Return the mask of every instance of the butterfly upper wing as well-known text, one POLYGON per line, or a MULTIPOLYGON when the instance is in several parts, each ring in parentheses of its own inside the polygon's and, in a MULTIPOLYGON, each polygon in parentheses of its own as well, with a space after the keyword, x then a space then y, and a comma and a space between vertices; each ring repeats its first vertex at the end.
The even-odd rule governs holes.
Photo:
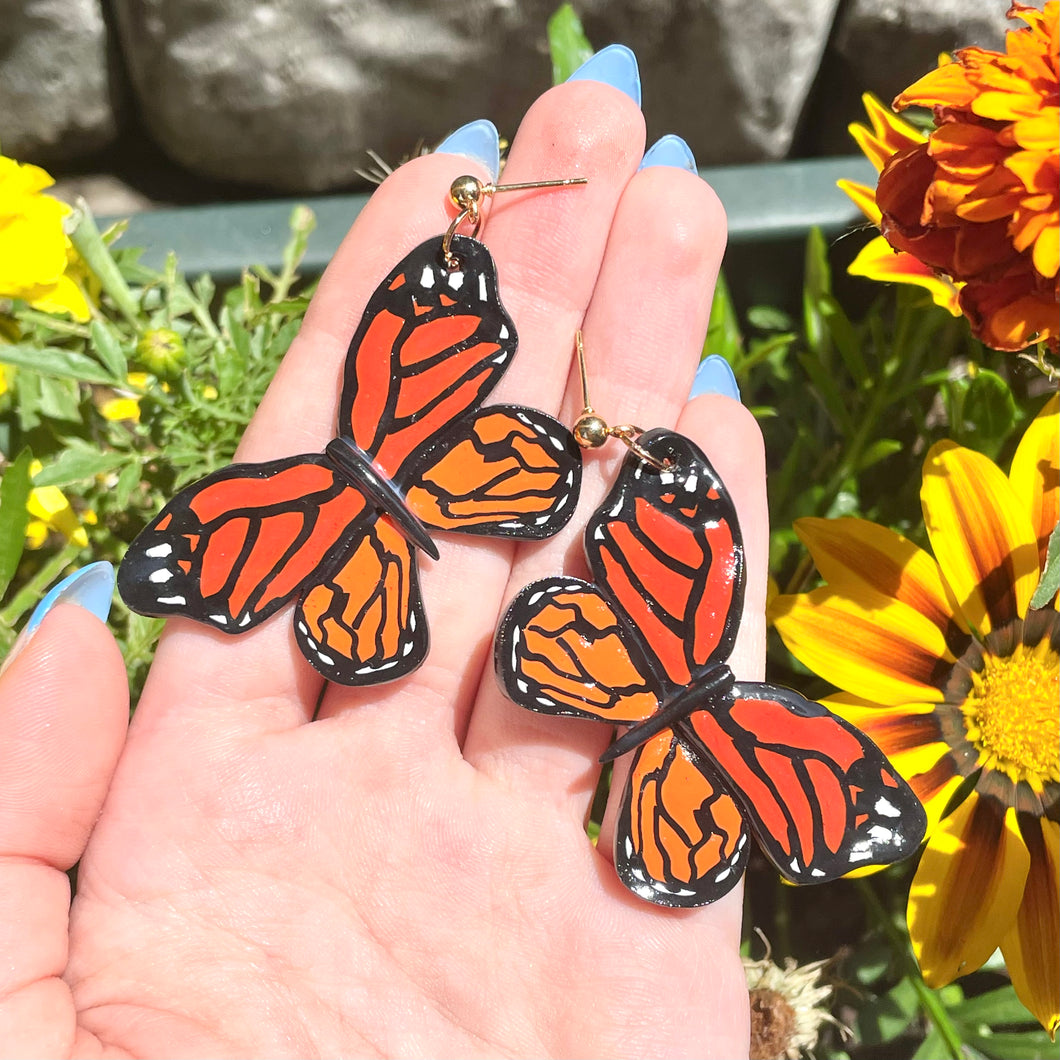
POLYGON ((519 593, 500 623, 495 642, 495 669, 506 694, 517 704, 542 713, 591 718, 618 723, 639 721, 651 715, 659 704, 656 679, 622 620, 596 587, 578 578, 555 577, 534 582, 519 593))
POLYGON ((494 262, 484 245, 468 237, 454 236, 451 247, 460 264, 453 270, 445 267, 440 237, 429 240, 408 254, 379 286, 369 302, 348 350, 338 426, 362 451, 370 455, 381 472, 406 487, 407 463, 421 448, 435 443, 454 422, 478 406, 506 369, 518 344, 514 326, 499 300, 494 262))
POLYGON ((742 877, 748 858, 747 834, 742 815, 730 795, 712 781, 687 746, 666 729, 637 749, 630 771, 617 824, 614 852, 616 871, 627 887, 644 899, 663 906, 690 907, 711 903, 730 891, 742 877))
POLYGON ((418 570, 412 545, 403 537, 385 514, 363 529, 349 553, 341 557, 327 576, 315 581, 297 604, 294 627, 300 648, 315 668, 329 680, 346 685, 372 684, 397 679, 420 666, 429 648, 428 629, 418 583, 418 570))
POLYGON ((293 597, 327 559, 343 548, 342 535, 365 514, 364 498, 349 487, 320 455, 292 457, 261 464, 236 464, 220 470, 179 492, 131 544, 118 571, 118 590, 131 610, 147 615, 179 615, 206 622, 228 633, 239 633, 258 624, 293 597))
POLYGON ((787 878, 799 884, 825 882, 857 869, 894 862, 913 854, 925 836, 926 816, 919 800, 878 748, 865 735, 821 706, 793 691, 766 684, 738 682, 725 700, 692 713, 684 724, 693 730, 725 784, 741 805, 764 851, 787 878))
POLYGON ((642 434, 637 442, 659 461, 670 461, 667 470, 653 468, 634 453, 629 454, 610 494, 586 526, 586 552, 596 583, 633 628, 656 661, 668 695, 692 682, 714 660, 725 660, 732 648, 742 607, 744 577, 742 540, 731 498, 704 454, 691 441, 671 431, 659 429, 642 434))
POLYGON ((421 466, 410 478, 413 483, 405 495, 409 507, 427 527, 452 531, 533 539, 551 537, 570 519, 576 505, 581 476, 581 455, 571 433, 551 416, 536 410, 504 405, 480 410, 454 426, 440 452, 433 450, 426 452, 421 466))

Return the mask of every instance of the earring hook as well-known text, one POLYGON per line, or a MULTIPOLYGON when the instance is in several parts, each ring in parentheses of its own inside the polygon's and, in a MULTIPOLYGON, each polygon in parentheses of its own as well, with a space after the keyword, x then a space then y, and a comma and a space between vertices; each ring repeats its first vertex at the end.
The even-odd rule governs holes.
POLYGON ((471 175, 464 175, 454 180, 449 191, 450 201, 458 208, 458 212, 448 227, 442 239, 442 251, 447 268, 455 268, 459 261, 451 251, 451 243, 458 227, 467 219, 472 223, 471 239, 477 237, 482 223, 480 208, 483 200, 500 192, 545 188, 563 187, 588 184, 588 178, 580 177, 508 184, 484 183, 471 175))
POLYGON ((572 429, 572 433, 578 444, 584 448, 599 448, 610 438, 616 438, 640 459, 658 470, 665 470, 670 466, 669 462, 660 460, 647 451, 637 440, 644 430, 632 424, 608 425, 592 406, 589 398, 585 355, 582 334, 579 328, 575 336, 582 393, 583 409, 572 429))

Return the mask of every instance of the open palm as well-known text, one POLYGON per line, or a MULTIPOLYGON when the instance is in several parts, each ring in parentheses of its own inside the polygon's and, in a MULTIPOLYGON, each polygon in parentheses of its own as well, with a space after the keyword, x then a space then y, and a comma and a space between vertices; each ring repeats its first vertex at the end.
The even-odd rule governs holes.
MULTIPOLYGON (((325 686, 295 645, 288 611, 236 639, 181 620, 169 623, 127 740, 122 662, 104 627, 77 606, 57 606, 0 684, 0 740, 11 768, 0 772, 0 952, 13 955, 0 968, 0 1054, 23 1056, 737 1056, 746 1052, 747 1000, 739 959, 740 889, 708 908, 684 912, 654 908, 626 892, 610 867, 608 820, 598 850, 585 836, 584 822, 609 734, 602 724, 533 715, 504 700, 491 671, 492 632, 509 599, 530 580, 563 570, 582 573, 581 529, 625 454, 617 444, 587 458, 582 497, 572 524, 552 541, 531 545, 438 535, 442 559, 421 564, 432 650, 422 668, 401 682, 365 689, 325 686), (65 869, 81 857, 77 895, 68 921, 65 869)), ((586 175, 587 187, 513 195, 494 204, 482 235, 497 263, 501 295, 521 337, 516 362, 490 399, 532 405, 572 422, 580 404, 570 370, 574 331, 584 328, 595 406, 609 419, 676 427, 704 448, 732 490, 743 525, 749 563, 747 613, 733 663, 742 677, 761 677, 766 525, 761 443, 752 419, 734 400, 715 396, 684 403, 702 344, 724 233, 724 216, 710 189, 691 173, 665 166, 636 170, 644 148, 643 119, 632 101, 612 88, 584 80, 551 90, 531 109, 512 146, 505 181, 586 175)), ((357 220, 321 283, 310 313, 242 444, 239 459, 256 461, 321 449, 334 432, 341 369, 350 336, 375 285, 406 252, 448 225, 447 188, 472 163, 444 154, 414 160, 389 177, 357 220)))

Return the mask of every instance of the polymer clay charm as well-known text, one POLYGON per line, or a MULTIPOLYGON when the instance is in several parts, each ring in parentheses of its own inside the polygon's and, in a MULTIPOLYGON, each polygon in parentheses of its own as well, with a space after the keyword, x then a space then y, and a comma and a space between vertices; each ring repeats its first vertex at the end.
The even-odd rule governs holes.
POLYGON ((456 225, 468 216, 478 230, 477 199, 473 210, 465 205, 446 233, 417 247, 382 281, 369 302, 347 353, 337 435, 322 452, 224 468, 179 492, 133 542, 118 572, 118 588, 129 608, 145 615, 186 616, 233 635, 253 628, 294 599, 296 640, 308 661, 330 681, 362 686, 403 677, 420 665, 428 651, 428 627, 418 584, 417 549, 438 560, 432 530, 540 540, 557 532, 572 516, 580 486, 581 458, 569 431, 549 414, 512 405, 481 406, 510 363, 517 346, 516 331, 499 298, 495 265, 486 247, 476 239, 455 234, 456 225))
POLYGON ((860 868, 901 860, 919 848, 927 822, 920 801, 875 745, 851 725, 790 689, 736 679, 727 663, 737 633, 744 597, 744 551, 735 510, 726 488, 701 450, 685 437, 663 428, 641 434, 632 426, 608 428, 599 417, 584 415, 573 431, 582 444, 600 444, 609 436, 621 437, 631 448, 612 491, 586 524, 585 545, 592 581, 560 576, 537 581, 519 592, 500 624, 495 643, 495 668, 505 693, 518 705, 543 713, 595 719, 628 727, 601 759, 606 761, 634 751, 617 822, 613 859, 620 879, 633 893, 660 906, 683 907, 712 903, 736 886, 748 862, 748 828, 784 877, 797 884, 825 882, 860 868))

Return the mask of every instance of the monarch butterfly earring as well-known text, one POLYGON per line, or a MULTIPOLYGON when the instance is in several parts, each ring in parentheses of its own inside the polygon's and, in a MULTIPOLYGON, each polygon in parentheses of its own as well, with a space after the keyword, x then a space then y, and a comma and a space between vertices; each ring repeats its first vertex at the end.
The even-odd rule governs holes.
POLYGON ((516 329, 500 301, 493 258, 476 237, 482 224, 481 203, 498 192, 586 183, 584 178, 498 186, 461 176, 449 190, 457 212, 445 233, 415 248, 383 279, 369 301, 347 351, 337 433, 322 452, 224 468, 179 492, 134 540, 118 572, 118 589, 127 606, 141 614, 188 617, 233 635, 253 628, 293 600, 296 643, 311 664, 330 681, 361 686, 403 677, 417 667, 428 653, 428 628, 418 583, 417 550, 439 559, 432 530, 540 540, 557 532, 573 514, 580 483, 581 455, 569 431, 550 415, 513 405, 480 406, 509 365, 517 345, 516 329), (471 236, 457 233, 468 222, 471 236))
POLYGON ((747 864, 749 829, 785 878, 798 884, 829 881, 855 869, 897 861, 917 850, 927 823, 920 801, 873 743, 844 721, 790 689, 736 679, 728 664, 743 607, 745 558, 736 512, 725 486, 702 451, 688 439, 666 428, 643 432, 629 424, 611 428, 589 405, 580 335, 577 339, 585 408, 573 431, 581 445, 594 448, 617 436, 630 449, 611 492, 587 522, 585 546, 592 582, 562 575, 537 581, 520 592, 501 621, 495 642, 495 666, 502 688, 516 704, 541 713, 594 719, 628 727, 601 758, 605 763, 633 751, 616 827, 613 863, 621 880, 635 894, 660 906, 683 907, 711 903, 735 887, 747 864))

